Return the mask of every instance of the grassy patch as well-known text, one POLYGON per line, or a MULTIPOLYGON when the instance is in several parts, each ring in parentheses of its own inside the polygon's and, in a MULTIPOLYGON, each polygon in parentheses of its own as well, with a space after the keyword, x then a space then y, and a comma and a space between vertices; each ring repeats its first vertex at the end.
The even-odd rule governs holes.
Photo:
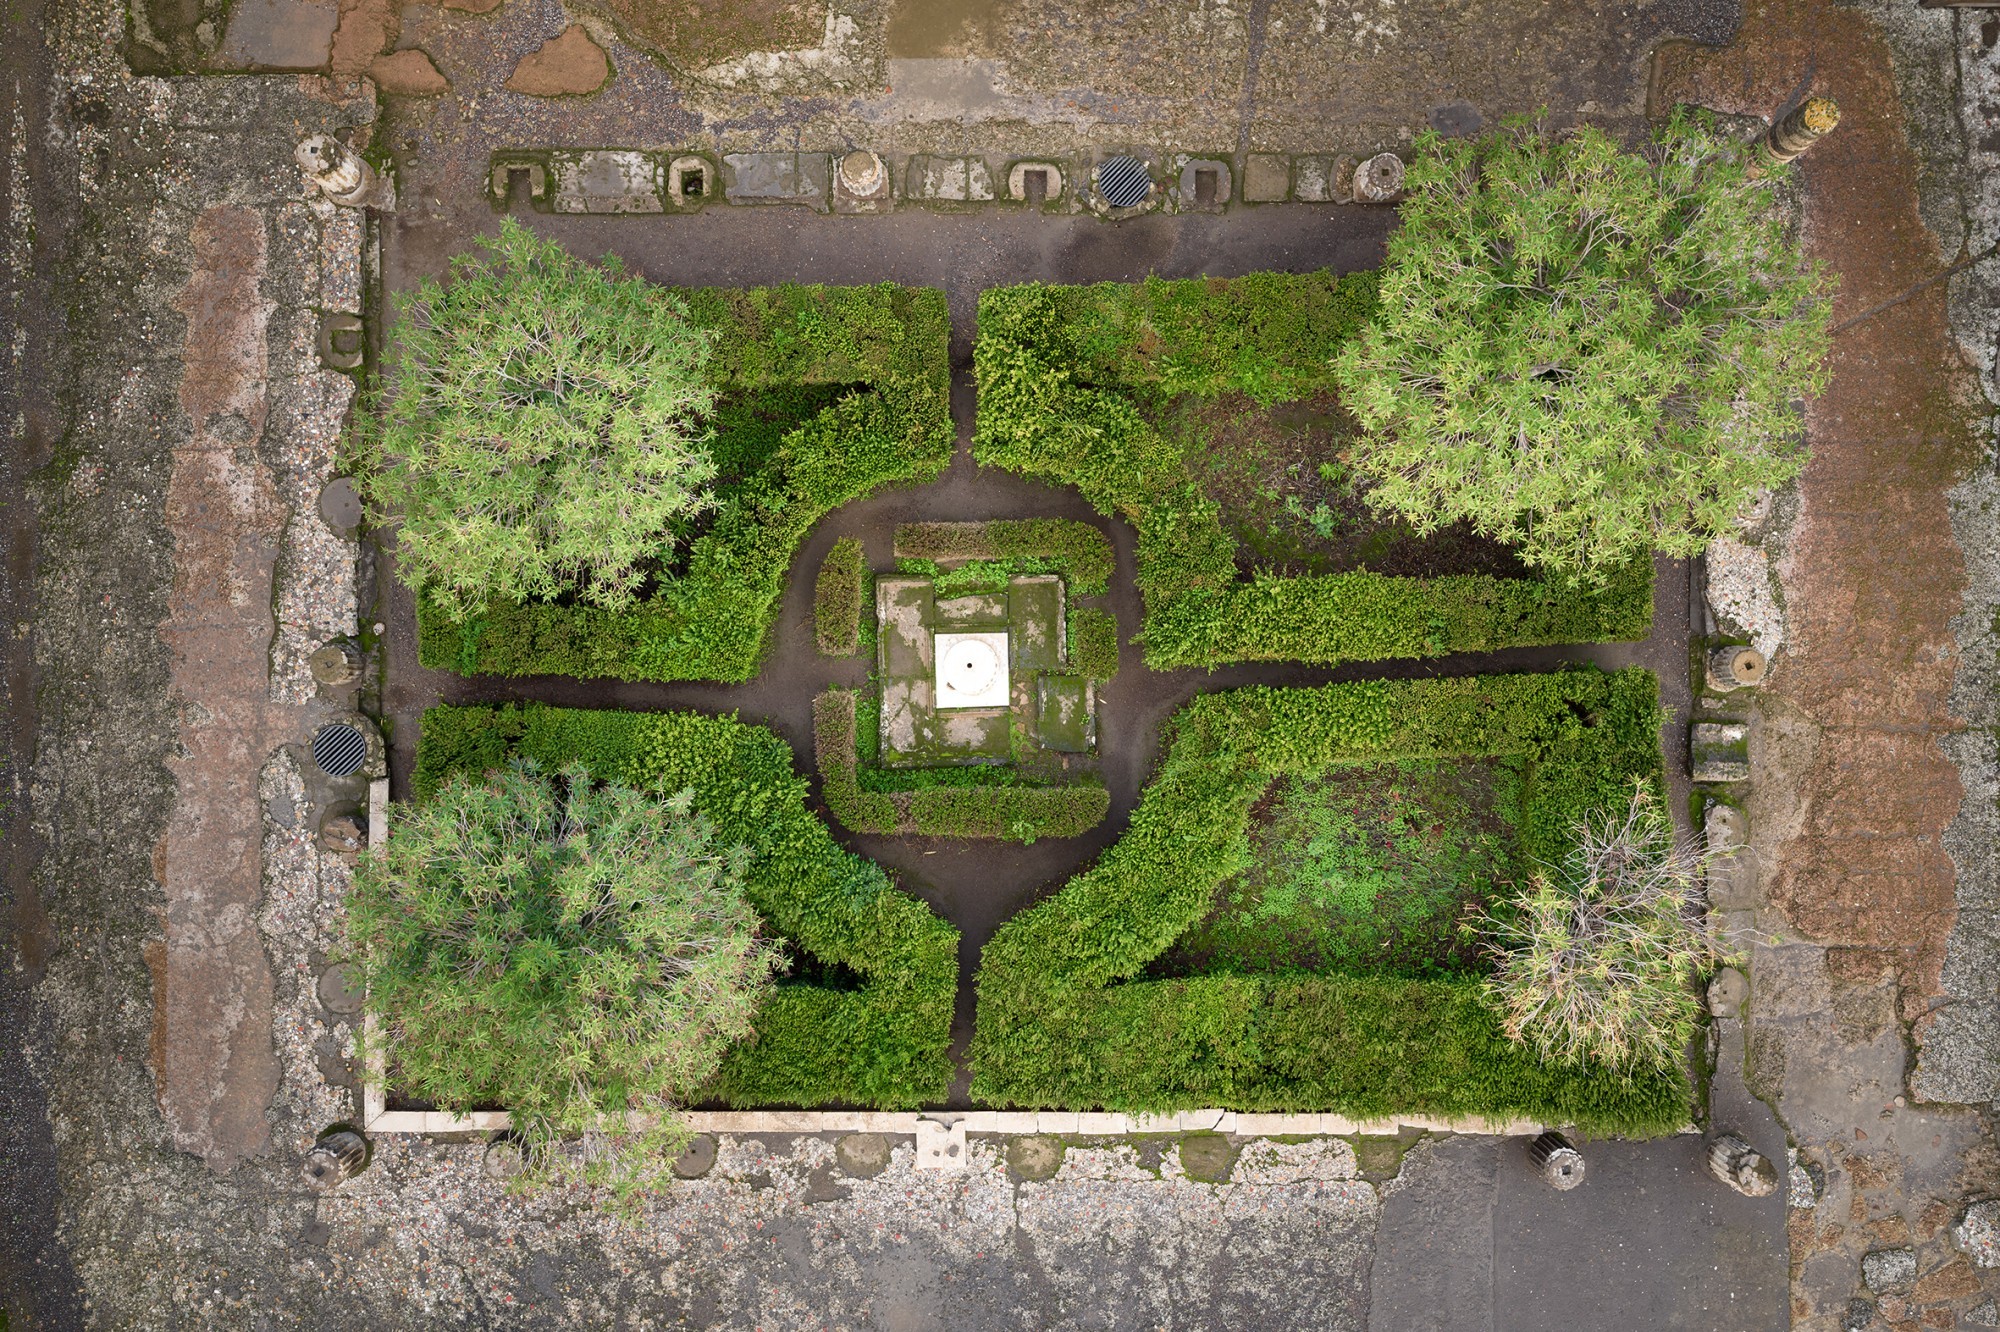
POLYGON ((1252 810, 1248 867, 1220 885, 1214 908, 1148 971, 1161 976, 1216 972, 1339 971, 1411 976, 1473 973, 1483 968, 1465 923, 1520 872, 1516 831, 1524 774, 1520 760, 1415 760, 1336 767, 1316 776, 1294 775, 1277 780, 1252 810))

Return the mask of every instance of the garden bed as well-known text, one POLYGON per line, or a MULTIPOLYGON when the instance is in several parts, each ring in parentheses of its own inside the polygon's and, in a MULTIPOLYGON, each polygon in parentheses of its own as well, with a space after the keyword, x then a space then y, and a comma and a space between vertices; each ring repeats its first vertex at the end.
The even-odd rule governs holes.
POLYGON ((883 284, 867 287, 789 286, 754 290, 681 289, 693 323, 718 335, 709 363, 720 377, 716 412, 719 509, 693 535, 679 568, 659 577, 650 595, 629 611, 613 612, 582 605, 496 602, 477 615, 457 621, 426 597, 418 605, 420 660, 428 667, 478 674, 743 681, 755 674, 797 544, 825 514, 889 484, 929 482, 948 465, 954 438, 948 403, 948 319, 942 292, 883 284))
POLYGON ((531 704, 500 707, 434 707, 424 714, 413 787, 422 800, 453 772, 484 772, 513 758, 533 759, 549 769, 580 761, 597 777, 662 794, 693 788, 696 809, 716 824, 719 843, 748 845, 754 853, 745 880, 745 895, 792 957, 790 972, 756 1016, 754 1040, 732 1049, 706 1098, 728 1105, 850 1105, 904 1109, 944 1099, 953 1073, 947 1049, 956 985, 958 932, 922 903, 897 889, 879 866, 841 849, 806 803, 807 782, 794 772, 791 749, 767 730, 724 717, 687 713, 638 713, 567 709, 531 704))
POLYGON ((1487 763, 1517 771, 1520 790, 1474 820, 1512 818, 1518 866, 1557 859, 1579 814, 1626 803, 1633 777, 1661 777, 1656 683, 1648 672, 1578 670, 1546 675, 1342 684, 1313 689, 1246 689, 1199 697, 1168 726, 1168 752, 1120 841, 1052 898, 1003 925, 981 956, 972 1094, 984 1104, 1155 1111, 1215 1103, 1245 1110, 1510 1116, 1633 1135, 1674 1131, 1690 1117, 1691 1087, 1678 1072, 1544 1065, 1506 1038, 1474 975, 1408 976, 1352 969, 1319 971, 1248 967, 1145 980, 1147 968, 1217 921, 1218 890, 1251 865, 1252 814, 1278 783, 1348 781, 1353 765, 1487 763))
MULTIPOLYGON (((857 568, 853 578, 873 583, 876 593, 871 638, 877 666, 865 691, 834 689, 814 700, 815 752, 826 806, 843 825, 863 834, 1035 839, 1081 835, 1103 820, 1110 803, 1094 757, 1096 688, 1116 670, 1116 624, 1107 611, 1066 608, 1073 592, 1102 595, 1114 566, 1111 542, 1095 527, 1063 519, 908 524, 897 527, 894 546, 902 573, 877 577, 857 568), (937 696, 935 642, 970 633, 988 635, 1004 644, 1008 675, 1005 694, 980 707, 949 707, 937 696)), ((837 585, 844 594, 850 578, 843 569, 837 585)))
MULTIPOLYGON (((1370 272, 1339 278, 1323 273, 1065 287, 1030 285, 983 291, 974 354, 980 406, 974 448, 979 461, 1078 489, 1099 511, 1128 519, 1138 531, 1136 579, 1147 611, 1139 641, 1153 667, 1212 666, 1247 660, 1288 660, 1327 664, 1543 644, 1638 640, 1650 629, 1652 570, 1640 560, 1594 588, 1520 577, 1503 552, 1460 532, 1420 541, 1380 525, 1361 527, 1359 501, 1347 487, 1339 504, 1297 493, 1301 522, 1356 522, 1351 540, 1311 546, 1294 533, 1264 555, 1239 549, 1244 531, 1286 533, 1258 505, 1285 507, 1285 491, 1265 477, 1253 445, 1269 448, 1269 431, 1248 423, 1242 440, 1218 451, 1205 436, 1229 433, 1231 411, 1253 415, 1301 403, 1301 417, 1333 418, 1331 357, 1375 309, 1376 280, 1370 272), (1393 567, 1427 575, 1403 578, 1379 570, 1393 567)), ((1270 453, 1331 446, 1334 426, 1322 419, 1303 445, 1284 444, 1270 453)))

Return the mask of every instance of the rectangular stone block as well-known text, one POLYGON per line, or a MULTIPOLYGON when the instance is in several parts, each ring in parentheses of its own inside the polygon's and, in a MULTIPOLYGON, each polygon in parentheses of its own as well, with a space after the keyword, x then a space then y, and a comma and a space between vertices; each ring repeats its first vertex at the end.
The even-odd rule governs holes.
POLYGON ((1140 1114, 1132 1117, 1131 1131, 1136 1134, 1153 1134, 1174 1133, 1180 1130, 1180 1116, 1176 1114, 1140 1114))
POLYGON ((831 174, 829 158, 824 154, 802 153, 742 153, 725 155, 725 196, 734 203, 788 203, 803 204, 824 211, 828 208, 831 174))
POLYGON ((1075 1135, 1078 1131, 1078 1116, 1076 1112, 1040 1111, 1037 1115, 1037 1132, 1046 1134, 1075 1135))
POLYGON ((1691 778, 1698 783, 1728 783, 1749 780, 1747 725, 1733 722, 1699 722, 1689 727, 1691 778))
POLYGON ((934 604, 934 622, 940 629, 1007 629, 1009 619, 1009 599, 1007 593, 996 592, 937 599, 934 604))
POLYGON ((876 612, 880 631, 878 635, 878 667, 885 677, 929 680, 932 672, 932 626, 935 617, 933 584, 927 578, 891 576, 876 579, 876 612))
POLYGON ((1014 664, 1021 671, 1052 669, 1059 665, 1063 655, 1064 613, 1065 602, 1062 581, 1053 574, 1010 578, 1006 595, 1007 611, 1011 622, 1014 664))
POLYGON ((1247 203, 1278 202, 1286 199, 1290 188, 1291 166, 1289 159, 1285 155, 1252 153, 1248 156, 1244 176, 1242 196, 1247 203))
POLYGON ((857 1122, 854 1131, 906 1136, 914 1133, 920 1117, 916 1112, 862 1111, 856 1115, 857 1122))
POLYGON ((1013 1135, 1033 1135, 1039 1131, 1037 1112, 1002 1111, 996 1112, 994 1132, 1013 1135))
POLYGON ((590 150, 552 153, 547 166, 554 183, 551 207, 557 213, 606 214, 663 213, 661 168, 657 160, 647 153, 628 150, 590 150))
POLYGON ((1178 1132, 1207 1132, 1220 1131, 1219 1126, 1227 1113, 1219 1109, 1197 1109, 1177 1113, 1176 1117, 1178 1132))
POLYGON ((1077 1115, 1077 1133, 1088 1136, 1121 1136, 1130 1131, 1130 1122, 1127 1116, 1119 1113, 1099 1112, 1082 1112, 1077 1115))
POLYGON ((915 1168, 920 1170, 963 1171, 968 1163, 964 1126, 948 1125, 927 1118, 918 1120, 915 1126, 916 1148, 915 1168))
POLYGON ((913 199, 941 202, 983 202, 995 198, 991 175, 983 159, 972 157, 946 157, 919 155, 912 158, 906 173, 906 196, 913 199))
POLYGON ((957 1116, 957 1122, 967 1133, 976 1133, 989 1134, 998 1132, 999 1111, 968 1111, 957 1116))

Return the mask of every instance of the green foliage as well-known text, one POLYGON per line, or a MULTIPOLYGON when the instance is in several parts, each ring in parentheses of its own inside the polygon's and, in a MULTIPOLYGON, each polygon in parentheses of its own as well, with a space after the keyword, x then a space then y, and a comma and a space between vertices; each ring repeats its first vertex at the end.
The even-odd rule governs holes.
MULTIPOLYGON (((396 805, 392 836, 360 862, 345 923, 389 1060, 405 1088, 458 1114, 495 1102, 507 1107, 530 1146, 530 1159, 551 1165, 560 1158, 545 1149, 564 1133, 624 1137, 627 1112, 666 1117, 714 1077, 727 1048, 747 1036, 780 956, 757 935, 757 920, 741 888, 748 848, 722 846, 686 789, 660 800, 619 786, 598 787, 578 764, 551 781, 530 764, 516 764, 481 778, 460 773, 418 805, 396 805)), ((657 1154, 630 1151, 600 1158, 630 1182, 644 1182, 657 1154)))
POLYGON ((860 541, 850 538, 843 538, 836 541, 822 563, 816 583, 814 605, 816 643, 821 654, 834 657, 851 656, 858 650, 866 570, 860 541))
POLYGON ((1795 402, 1822 389, 1828 336, 1827 280, 1803 258, 1773 200, 1773 180, 1749 177, 1747 145, 1720 133, 1707 115, 1678 110, 1646 155, 1624 154, 1607 134, 1585 125, 1559 137, 1524 119, 1476 140, 1421 135, 1408 167, 1408 194, 1383 272, 1381 308, 1367 329, 1341 349, 1335 363, 1348 406, 1369 430, 1350 458, 1374 483, 1370 503, 1403 516, 1421 533, 1461 521, 1517 546, 1527 564, 1572 575, 1621 568, 1651 548, 1686 557, 1698 554, 1758 490, 1784 484, 1803 464, 1802 422, 1795 402))
POLYGON ((1119 639, 1116 619, 1109 611, 1078 609, 1069 612, 1067 626, 1069 661, 1076 674, 1098 681, 1108 681, 1117 672, 1119 639))
POLYGON ((931 522, 898 525, 894 548, 899 560, 911 561, 906 571, 934 575, 940 595, 955 595, 957 591, 1004 585, 1009 574, 1059 573, 1074 596, 1104 595, 1115 566, 1114 551, 1106 534, 1090 524, 1060 518, 974 522, 931 522), (939 571, 938 565, 971 562, 971 570, 939 571))
POLYGON ((974 1096, 984 1102, 1158 1111, 1215 1104, 1248 1109, 1515 1115, 1627 1133, 1669 1131, 1689 1114, 1689 1087, 1674 1072, 1540 1065, 1507 1038, 1476 980, 1290 975, 1136 979, 1209 911, 1220 883, 1246 866, 1249 810, 1274 781, 1343 764, 1466 756, 1521 759, 1527 772, 1518 825, 1525 856, 1559 856, 1578 812, 1600 804, 1634 775, 1659 776, 1659 711, 1650 674, 1583 670, 1546 675, 1342 684, 1313 689, 1245 689, 1197 697, 1170 725, 1170 748, 1121 840, 1052 898, 1005 923, 982 954, 973 1050, 974 1096))
POLYGON ((1469 919, 1515 876, 1518 804, 1522 793, 1524 759, 1420 760, 1337 766, 1318 776, 1293 775, 1273 782, 1259 806, 1266 811, 1250 832, 1250 864, 1221 885, 1213 913, 1182 937, 1171 954, 1174 973, 1221 970, 1267 972, 1295 969, 1410 975, 1468 972, 1478 960, 1469 919))
POLYGON ((1102 821, 1109 809, 1109 792, 1099 781, 1083 781, 1057 786, 1029 785, 1011 769, 976 766, 923 770, 908 774, 883 772, 884 776, 914 778, 891 791, 872 789, 857 769, 857 694, 851 690, 830 690, 814 700, 815 751, 823 798, 830 812, 851 831, 870 834, 909 834, 946 837, 1002 838, 1030 843, 1042 837, 1079 836, 1102 821))
POLYGON ((1252 659, 1324 663, 1429 656, 1542 643, 1629 640, 1645 637, 1651 621, 1651 568, 1639 559, 1593 587, 1475 575, 1411 580, 1362 572, 1239 581, 1233 542, 1188 466, 1182 447, 1151 424, 1122 384, 1193 394, 1245 393, 1266 402, 1331 388, 1331 357, 1376 310, 1375 274, 1337 278, 1323 272, 1304 276, 1258 275, 1247 297, 1237 290, 1251 278, 1065 288, 1031 285, 983 291, 974 359, 981 407, 973 446, 978 461, 1079 490, 1099 512, 1126 518, 1138 531, 1136 578, 1147 612, 1138 640, 1150 667, 1213 666, 1252 659), (1284 312, 1283 291, 1299 309, 1320 312, 1305 329, 1284 312), (1231 332, 1218 325, 1246 303, 1256 318, 1231 332))
POLYGON ((948 317, 942 292, 884 284, 866 287, 788 286, 747 290, 679 289, 691 323, 715 337, 709 367, 720 401, 757 404, 741 418, 756 439, 717 438, 714 451, 745 470, 727 481, 711 525, 688 544, 683 563, 649 596, 619 613, 584 604, 497 601, 463 615, 427 596, 418 604, 422 664, 463 673, 741 681, 755 674, 797 545, 825 514, 889 484, 929 481, 948 465, 954 441, 948 398, 948 317), (841 395, 770 443, 768 418, 811 406, 812 394, 789 396, 778 391, 801 386, 839 387, 841 395))
POLYGON ((714 402, 705 374, 713 333, 690 325, 684 300, 637 279, 624 279, 615 258, 601 268, 582 263, 507 218, 497 238, 479 240, 483 251, 455 259, 450 283, 426 279, 397 322, 380 429, 367 442, 358 474, 376 520, 399 522, 396 573, 410 587, 460 615, 495 599, 517 603, 572 594, 585 603, 614 611, 627 608, 650 571, 673 552, 673 525, 714 506, 707 487, 717 473, 700 420, 714 402))
POLYGON ((1706 925, 1702 885, 1708 857, 1678 840, 1649 780, 1638 779, 1622 812, 1593 811, 1576 820, 1573 845, 1552 876, 1540 875, 1482 923, 1501 964, 1485 986, 1508 1035, 1546 1062, 1572 1065, 1589 1060, 1612 1066, 1674 1068, 1682 1062, 1698 1027, 1695 984, 1722 959, 1722 949, 1706 925))
POLYGON ((644 714, 512 705, 498 708, 440 706, 425 713, 413 787, 421 801, 456 772, 482 773, 518 755, 554 767, 580 761, 600 778, 649 792, 693 791, 693 809, 714 823, 718 842, 751 848, 742 888, 770 934, 796 952, 796 969, 845 968, 861 977, 859 989, 782 980, 754 1018, 754 1039, 733 1046, 703 1097, 735 1105, 843 1103, 905 1109, 944 1098, 953 1072, 947 1050, 957 974, 957 932, 920 902, 897 889, 879 867, 843 850, 806 806, 807 783, 794 772, 790 748, 767 730, 724 717, 678 712, 644 714))

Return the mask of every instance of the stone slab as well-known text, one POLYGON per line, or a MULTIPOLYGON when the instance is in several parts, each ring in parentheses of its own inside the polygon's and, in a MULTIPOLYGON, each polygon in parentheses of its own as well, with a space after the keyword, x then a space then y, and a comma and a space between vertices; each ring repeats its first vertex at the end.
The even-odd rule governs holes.
POLYGON ((1003 708, 940 711, 934 720, 933 749, 939 758, 958 761, 1003 761, 1011 757, 1011 710, 1003 708))
POLYGON ((338 0, 238 0, 230 13, 216 62, 225 69, 244 71, 304 71, 325 69, 329 63, 332 39, 339 16, 338 0))
POLYGON ((932 635, 929 627, 934 618, 934 591, 929 579, 886 575, 876 581, 876 611, 878 622, 878 667, 884 678, 921 678, 928 683, 932 670, 932 635))
POLYGON ((1009 597, 1004 591, 937 599, 935 603, 935 625, 945 629, 974 628, 1005 629, 1009 622, 1009 597))
POLYGON ((968 1163, 965 1127, 960 1124, 947 1125, 931 1119, 919 1119, 915 1127, 916 1147, 915 1169, 922 1170, 963 1171, 968 1163))
POLYGON ((1086 753, 1092 748, 1091 721, 1091 690, 1088 682, 1079 676, 1044 674, 1038 680, 1037 737, 1045 748, 1063 753, 1086 753))
POLYGON ((590 150, 580 152, 551 154, 547 168, 554 183, 550 205, 555 212, 578 214, 647 214, 664 212, 660 163, 647 153, 627 150, 590 150))
POLYGON ((1007 593, 1008 612, 1013 638, 1013 660, 1016 671, 1055 669, 1063 660, 1064 590, 1060 578, 1052 574, 1010 578, 1007 593))
POLYGON ((1341 185, 1343 170, 1351 176, 1354 159, 1331 155, 1306 155, 1294 159, 1292 169, 1292 192, 1295 199, 1302 202, 1351 202, 1351 183, 1344 190, 1341 185))
POLYGON ((831 184, 831 162, 826 154, 794 153, 742 153, 725 155, 725 195, 731 202, 751 204, 776 203, 803 204, 823 211, 827 210, 831 184))
POLYGON ((906 174, 906 196, 912 199, 939 202, 980 202, 992 200, 995 196, 991 174, 984 160, 976 157, 948 157, 918 155, 911 158, 906 174))
POLYGON ((1287 198, 1291 179, 1291 163, 1286 156, 1274 154, 1253 154, 1248 155, 1244 175, 1242 195, 1245 201, 1253 203, 1282 201, 1287 198))
POLYGON ((883 681, 879 740, 881 760, 886 766, 913 760, 930 748, 935 710, 932 685, 928 679, 891 678, 883 681))

